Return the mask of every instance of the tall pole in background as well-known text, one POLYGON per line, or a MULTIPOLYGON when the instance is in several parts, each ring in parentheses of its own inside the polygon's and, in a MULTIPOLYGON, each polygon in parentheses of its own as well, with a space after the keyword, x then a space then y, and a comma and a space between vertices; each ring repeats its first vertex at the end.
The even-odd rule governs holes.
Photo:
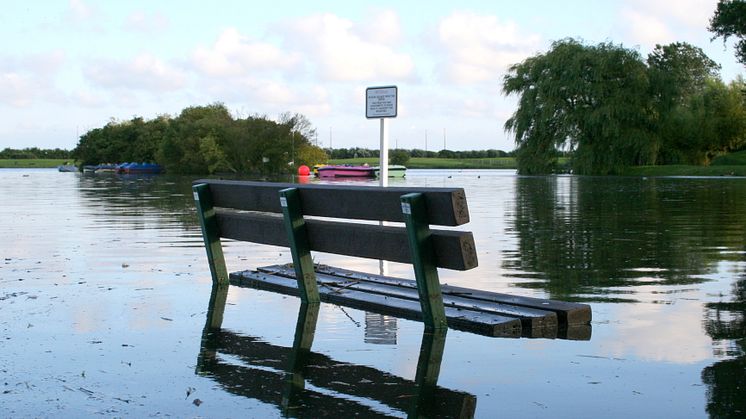
POLYGON ((389 140, 388 135, 388 126, 386 118, 380 118, 380 142, 379 165, 379 185, 382 187, 388 187, 388 144, 389 140))
MULTIPOLYGON (((380 130, 379 171, 379 185, 382 187, 388 187, 388 173, 389 135, 388 131, 387 118, 396 118, 398 110, 398 88, 395 86, 383 86, 381 87, 371 87, 366 89, 366 118, 371 119, 379 119, 380 130)), ((385 260, 379 260, 380 275, 387 275, 388 271, 388 265, 385 260)), ((379 224, 384 225, 383 220, 379 224)))

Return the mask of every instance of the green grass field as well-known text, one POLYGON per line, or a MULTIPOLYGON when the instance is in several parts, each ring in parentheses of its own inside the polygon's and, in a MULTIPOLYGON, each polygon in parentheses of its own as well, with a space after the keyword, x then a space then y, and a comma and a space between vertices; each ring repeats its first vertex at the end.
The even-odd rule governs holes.
POLYGON ((69 161, 65 159, 0 159, 0 168, 54 168, 60 165, 64 164, 69 161))

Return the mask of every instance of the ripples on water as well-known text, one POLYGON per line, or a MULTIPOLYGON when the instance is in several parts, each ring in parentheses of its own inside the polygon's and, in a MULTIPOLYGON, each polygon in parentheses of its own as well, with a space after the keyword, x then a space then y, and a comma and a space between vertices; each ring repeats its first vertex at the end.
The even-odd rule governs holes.
MULTIPOLYGON (((739 416, 744 410, 744 355, 746 178, 656 178, 518 177, 509 171, 409 171, 407 180, 392 180, 392 186, 465 187, 473 222, 464 227, 474 232, 481 266, 469 272, 442 271, 441 282, 495 291, 591 303, 595 313, 591 341, 493 339, 452 331, 446 336, 438 384, 444 400, 476 403, 476 416, 658 417, 739 416)), ((245 289, 230 289, 222 334, 205 341, 220 347, 219 356, 205 365, 202 335, 211 283, 192 203, 189 178, 165 176, 144 177, 90 176, 43 170, 1 170, 0 195, 4 209, 2 258, 0 265, 0 368, 5 376, 1 399, 10 416, 249 416, 281 416, 284 390, 253 386, 250 377, 259 376, 282 383, 288 351, 293 345, 300 306, 295 298, 245 289), (277 354, 251 359, 263 351, 277 354)), ((410 397, 423 342, 421 324, 322 304, 312 348, 312 365, 336 364, 342 375, 325 383, 310 380, 298 404, 317 407, 316 415, 348 413, 402 417, 412 405, 387 399, 380 389, 400 389, 410 397), (358 376, 347 393, 332 383, 358 376), (387 384, 371 386, 370 374, 387 384)), ((225 244, 226 260, 230 271, 290 261, 288 249, 231 242, 225 244)), ((375 272, 377 263, 318 253, 316 262, 375 272)), ((410 266, 391 264, 393 275, 412 277, 410 266)))

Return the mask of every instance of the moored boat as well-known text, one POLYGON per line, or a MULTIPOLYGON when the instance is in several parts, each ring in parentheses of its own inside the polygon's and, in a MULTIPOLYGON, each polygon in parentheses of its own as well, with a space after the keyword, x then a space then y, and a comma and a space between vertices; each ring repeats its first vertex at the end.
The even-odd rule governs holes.
POLYGON ((315 164, 317 165, 313 165, 312 170, 313 175, 318 177, 319 175, 318 169, 321 167, 324 167, 328 165, 326 164, 315 164))
POLYGON ((354 178, 370 178, 375 177, 375 170, 373 167, 365 166, 355 166, 333 165, 328 165, 318 168, 318 176, 324 178, 337 178, 341 177, 354 178))
POLYGON ((118 166, 118 173, 131 174, 157 174, 162 172, 162 166, 152 163, 125 163, 118 166))
MULTIPOLYGON (((388 165, 388 178, 402 178, 406 176, 406 167, 401 165, 388 165)), ((374 167, 375 171, 375 176, 378 177, 380 176, 380 167, 374 167)))
POLYGON ((114 164, 110 164, 109 163, 105 164, 100 164, 96 166, 96 173, 113 173, 117 172, 118 168, 118 166, 114 164))
POLYGON ((63 164, 65 165, 61 165, 57 166, 58 171, 61 172, 77 172, 78 170, 77 166, 73 165, 63 164))

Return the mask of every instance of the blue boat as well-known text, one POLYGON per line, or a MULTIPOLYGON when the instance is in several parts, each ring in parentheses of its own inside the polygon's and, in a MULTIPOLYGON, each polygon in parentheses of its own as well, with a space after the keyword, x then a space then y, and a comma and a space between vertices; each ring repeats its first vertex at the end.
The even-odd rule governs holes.
POLYGON ((118 166, 118 173, 131 174, 160 174, 163 170, 162 166, 154 163, 124 163, 118 166))

